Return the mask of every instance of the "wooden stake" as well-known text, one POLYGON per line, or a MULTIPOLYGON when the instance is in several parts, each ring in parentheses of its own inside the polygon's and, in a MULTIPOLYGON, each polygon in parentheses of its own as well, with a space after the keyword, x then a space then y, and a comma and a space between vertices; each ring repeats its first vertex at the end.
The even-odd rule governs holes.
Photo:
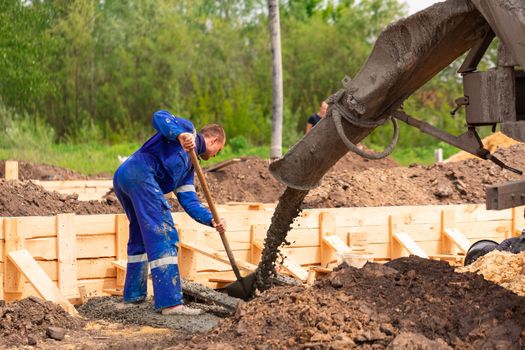
POLYGON ((259 263, 264 246, 262 242, 264 241, 266 234, 268 226, 267 225, 263 225, 257 224, 259 225, 250 225, 250 263, 256 265, 259 263))
POLYGON ((75 214, 57 214, 56 219, 57 245, 58 269, 58 283, 60 290, 65 297, 70 298, 77 297, 78 293, 77 280, 78 280, 77 271, 77 259, 75 219, 75 214))
MULTIPOLYGON (((9 259, 5 259, 4 266, 4 298, 9 301, 21 299, 25 280, 24 276, 20 273, 13 262, 9 259)), ((19 234, 18 227, 18 218, 4 218, 4 235, 5 239, 4 250, 4 256, 7 257, 10 252, 20 250, 25 248, 25 238, 19 234)))
POLYGON ((6 160, 5 163, 5 172, 4 172, 6 181, 7 180, 18 180, 19 176, 18 165, 18 161, 6 160))
MULTIPOLYGON (((117 214, 115 218, 115 231, 116 233, 115 238, 116 260, 127 260, 127 243, 129 239, 129 222, 125 214, 117 214)), ((117 269, 117 273, 116 282, 117 287, 123 287, 125 282, 125 270, 117 269)))
POLYGON ((319 215, 319 239, 321 263, 321 267, 328 267, 328 266, 332 260, 333 255, 333 251, 330 247, 326 245, 323 238, 326 236, 331 236, 336 234, 336 222, 335 217, 333 214, 326 212, 321 212, 319 215))

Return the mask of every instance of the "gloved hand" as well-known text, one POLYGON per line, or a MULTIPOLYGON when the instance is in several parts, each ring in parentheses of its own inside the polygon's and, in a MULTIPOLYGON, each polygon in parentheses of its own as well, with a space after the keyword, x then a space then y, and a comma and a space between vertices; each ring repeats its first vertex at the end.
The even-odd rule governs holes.
POLYGON ((182 133, 177 137, 181 145, 186 152, 190 151, 196 147, 194 134, 189 133, 182 133))

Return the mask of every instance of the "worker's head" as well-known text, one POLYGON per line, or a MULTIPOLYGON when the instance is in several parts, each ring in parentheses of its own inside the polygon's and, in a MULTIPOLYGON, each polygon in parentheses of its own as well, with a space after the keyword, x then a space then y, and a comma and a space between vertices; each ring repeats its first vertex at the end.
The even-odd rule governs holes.
POLYGON ((327 110, 328 106, 329 105, 325 102, 327 101, 323 101, 320 106, 318 113, 319 117, 324 118, 326 115, 327 110))
POLYGON ((213 157, 224 147, 226 140, 226 136, 224 130, 220 125, 216 124, 208 124, 202 128, 199 132, 204 138, 206 146, 206 151, 199 156, 203 159, 207 160, 213 157))

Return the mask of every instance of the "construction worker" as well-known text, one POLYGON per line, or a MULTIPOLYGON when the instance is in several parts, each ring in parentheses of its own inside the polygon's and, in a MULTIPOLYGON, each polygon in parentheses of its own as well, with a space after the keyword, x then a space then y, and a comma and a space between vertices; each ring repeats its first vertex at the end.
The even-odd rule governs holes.
POLYGON ((310 116, 307 121, 306 128, 306 132, 304 133, 308 133, 311 129, 314 126, 322 119, 326 116, 328 105, 325 100, 323 101, 320 106, 318 112, 310 116))
POLYGON ((161 110, 153 114, 153 126, 158 132, 123 163, 114 174, 114 191, 125 210, 130 223, 129 241, 127 249, 128 257, 127 270, 124 291, 124 303, 135 303, 144 301, 147 294, 148 265, 152 276, 155 308, 165 315, 175 314, 190 315, 200 314, 202 310, 190 308, 184 305, 177 258, 179 239, 171 214, 169 205, 164 195, 174 190, 180 204, 191 217, 202 224, 214 227, 220 234, 226 231, 226 221, 215 223, 209 210, 202 205, 197 196, 194 185, 194 169, 188 151, 194 148, 201 159, 207 160, 216 155, 225 145, 225 132, 218 124, 211 124, 204 127, 197 134, 191 121, 174 116, 170 112, 161 110))

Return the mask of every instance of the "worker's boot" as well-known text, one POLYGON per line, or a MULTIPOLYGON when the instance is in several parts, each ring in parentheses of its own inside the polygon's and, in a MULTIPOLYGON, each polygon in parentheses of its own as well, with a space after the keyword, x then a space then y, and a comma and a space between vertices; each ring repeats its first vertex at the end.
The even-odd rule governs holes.
POLYGON ((204 310, 191 308, 187 306, 181 304, 176 306, 164 308, 161 312, 162 315, 185 315, 190 316, 199 315, 203 313, 203 311, 204 310))

